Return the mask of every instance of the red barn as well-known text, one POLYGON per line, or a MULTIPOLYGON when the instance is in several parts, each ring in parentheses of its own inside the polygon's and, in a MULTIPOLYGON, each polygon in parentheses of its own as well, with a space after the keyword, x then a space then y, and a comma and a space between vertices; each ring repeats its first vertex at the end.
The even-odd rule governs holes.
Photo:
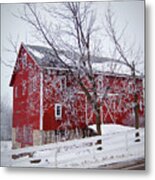
MULTIPOLYGON (((22 44, 21 45, 14 69, 10 84, 13 88, 13 148, 16 148, 35 145, 39 145, 56 141, 77 138, 83 136, 87 129, 88 125, 95 123, 95 115, 91 106, 88 102, 85 95, 67 69, 60 65, 51 53, 50 49, 43 47, 26 45, 22 44)), ((111 87, 104 101, 101 111, 101 119, 102 123, 114 123, 128 125, 134 125, 133 98, 133 78, 128 75, 104 73, 95 73, 98 86, 98 93, 102 93, 103 86, 109 86, 111 87)), ((143 86, 143 78, 139 77, 136 77, 137 90, 138 94, 139 112, 139 117, 141 125, 142 125, 144 119, 143 86)), ((89 84, 85 78, 85 82, 89 88, 89 84)))

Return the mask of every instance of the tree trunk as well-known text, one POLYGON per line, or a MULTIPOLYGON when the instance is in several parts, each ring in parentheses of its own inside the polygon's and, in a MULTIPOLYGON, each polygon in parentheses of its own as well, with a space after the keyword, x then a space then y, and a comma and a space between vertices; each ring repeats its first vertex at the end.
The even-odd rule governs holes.
MULTIPOLYGON (((96 103, 95 106, 96 122, 96 126, 97 132, 98 135, 102 135, 101 128, 101 122, 100 109, 100 105, 99 107, 98 103, 96 103)), ((96 144, 98 145, 102 145, 102 140, 101 139, 97 141, 96 144)), ((102 150, 102 146, 100 146, 96 149, 98 150, 102 150)))
POLYGON ((102 135, 101 128, 101 122, 100 109, 99 105, 96 103, 95 106, 96 122, 96 126, 97 132, 98 135, 102 135))

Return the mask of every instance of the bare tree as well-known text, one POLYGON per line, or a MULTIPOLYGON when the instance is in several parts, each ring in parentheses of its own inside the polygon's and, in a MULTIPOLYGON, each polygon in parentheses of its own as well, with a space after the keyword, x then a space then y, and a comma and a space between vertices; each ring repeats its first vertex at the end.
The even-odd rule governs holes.
MULTIPOLYGON (((100 108, 103 103, 99 103, 99 99, 104 99, 106 95, 109 88, 108 86, 102 89, 102 98, 99 94, 97 88, 97 81, 93 67, 93 63, 95 60, 93 52, 94 52, 93 45, 93 35, 97 30, 95 27, 95 14, 91 7, 91 3, 70 2, 61 4, 62 9, 54 9, 49 5, 44 8, 44 12, 48 14, 51 19, 52 22, 47 21, 41 14, 37 8, 34 4, 26 4, 24 7, 23 12, 20 16, 21 19, 29 23, 34 29, 38 40, 42 40, 47 45, 51 48, 51 55, 54 55, 57 59, 58 62, 62 63, 64 67, 68 69, 70 73, 81 88, 81 89, 85 94, 89 103, 92 105, 94 112, 96 116, 96 121, 97 131, 98 135, 101 135, 101 126, 100 108), (86 78, 90 86, 90 90, 85 83, 86 78), (57 19, 54 22, 53 19, 57 19)), ((60 8, 60 3, 58 7, 60 8)))
POLYGON ((11 133, 12 117, 12 110, 10 106, 8 104, 6 96, 5 98, 4 96, 3 101, 1 101, 1 105, 0 109, 1 117, 0 126, 1 124, 0 128, 1 126, 0 131, 1 131, 0 136, 1 136, 0 139, 3 140, 11 140, 11 133))
MULTIPOLYGON (((131 44, 125 38, 125 31, 127 26, 126 25, 120 29, 119 27, 118 29, 118 22, 114 13, 115 12, 112 12, 110 5, 105 15, 105 19, 104 28, 108 37, 109 37, 112 43, 113 48, 113 52, 114 56, 118 58, 119 60, 123 62, 125 66, 129 69, 131 76, 133 80, 133 84, 134 88, 132 92, 134 97, 134 101, 133 106, 135 117, 135 127, 137 131, 139 129, 139 115, 138 110, 139 112, 139 106, 138 99, 139 89, 137 86, 137 74, 139 74, 141 75, 139 69, 138 71, 138 67, 143 59, 143 57, 142 52, 140 48, 136 48, 135 43, 131 44)), ((137 141, 141 140, 139 138, 140 135, 138 131, 136 132, 135 137, 136 135, 136 141, 137 141)))
MULTIPOLYGON (((112 59, 103 60, 99 59, 96 60, 95 53, 95 46, 93 37, 97 31, 97 27, 95 23, 95 14, 91 6, 91 3, 67 2, 69 3, 63 3, 58 6, 54 4, 55 6, 48 4, 47 3, 40 13, 39 9, 42 7, 37 8, 40 4, 37 5, 33 4, 24 4, 23 11, 19 13, 18 17, 30 24, 34 30, 34 36, 40 41, 47 45, 51 50, 51 55, 56 57, 57 61, 61 63, 67 69, 86 96, 89 104, 91 105, 94 112, 96 116, 96 121, 97 131, 100 136, 101 134, 101 117, 100 108, 103 104, 109 90, 109 86, 110 85, 106 84, 99 94, 98 87, 98 82, 97 77, 93 68, 94 62, 101 61, 100 63, 111 62, 115 63, 111 67, 113 71, 118 63, 126 66, 130 69, 134 82, 135 89, 134 92, 135 97, 134 100, 134 106, 136 125, 136 129, 139 129, 138 104, 137 100, 136 75, 137 71, 136 66, 136 61, 141 55, 141 51, 135 51, 132 46, 128 47, 124 40, 124 43, 122 40, 125 31, 125 27, 119 32, 115 26, 118 25, 116 20, 114 19, 114 15, 109 8, 105 16, 106 20, 105 29, 108 36, 112 42, 114 48, 113 52, 113 56, 115 56, 115 61, 112 59), (88 81, 89 87, 85 84, 85 79, 88 81)), ((139 134, 135 135, 139 137, 139 134)))
MULTIPOLYGON (((11 34, 10 34, 8 38, 8 42, 10 46, 9 50, 8 48, 5 48, 5 51, 10 53, 16 56, 18 55, 18 50, 19 40, 19 36, 16 37, 16 39, 13 38, 11 34)), ((14 60, 5 59, 1 59, 1 61, 3 64, 4 65, 9 68, 13 68, 13 65, 12 65, 14 62, 14 60)))

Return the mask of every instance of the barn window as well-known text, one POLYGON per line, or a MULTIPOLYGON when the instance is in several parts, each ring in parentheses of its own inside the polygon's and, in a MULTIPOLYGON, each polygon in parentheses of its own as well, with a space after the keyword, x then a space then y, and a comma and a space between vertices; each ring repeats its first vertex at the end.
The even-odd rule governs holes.
POLYGON ((134 85, 132 81, 131 80, 128 84, 128 89, 129 93, 133 93, 133 86, 134 88, 133 84, 134 85))
POLYGON ((30 62, 28 66, 30 69, 33 69, 33 64, 30 62))
POLYGON ((27 66, 27 53, 24 53, 22 59, 23 68, 26 68, 27 66))
POLYGON ((66 88, 66 77, 64 76, 61 77, 60 88, 61 90, 65 90, 66 88))
POLYGON ((62 117, 62 105, 57 103, 56 105, 55 103, 55 116, 57 119, 62 117))
POLYGON ((37 86, 37 77, 35 75, 32 80, 32 91, 34 91, 35 93, 37 86))
POLYGON ((26 91, 26 82, 27 81, 23 80, 22 85, 22 95, 25 95, 26 91))
POLYGON ((98 90, 101 91, 103 87, 103 80, 101 76, 99 76, 98 79, 98 90))

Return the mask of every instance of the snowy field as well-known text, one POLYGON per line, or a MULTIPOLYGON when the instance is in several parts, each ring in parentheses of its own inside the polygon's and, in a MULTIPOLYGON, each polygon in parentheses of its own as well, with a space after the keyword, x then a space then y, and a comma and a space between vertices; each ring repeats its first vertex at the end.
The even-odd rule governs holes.
MULTIPOLYGON (((74 168, 96 168, 100 166, 122 161, 134 160, 140 158, 144 158, 144 129, 142 128, 139 129, 140 135, 140 142, 135 142, 135 129, 131 127, 127 127, 119 125, 103 125, 102 128, 103 135, 101 136, 92 137, 78 140, 74 140, 63 142, 54 143, 41 146, 31 147, 24 148, 15 150, 11 150, 11 142, 1 142, 1 162, 2 166, 25 167, 41 167, 74 168), (12 155, 19 155, 20 153, 21 157, 16 159, 11 158, 12 155), (95 143, 99 140, 102 140, 102 144, 95 143), (98 151, 98 147, 102 147, 102 149, 98 151)), ((91 126, 91 128, 95 129, 95 126, 91 126)))

